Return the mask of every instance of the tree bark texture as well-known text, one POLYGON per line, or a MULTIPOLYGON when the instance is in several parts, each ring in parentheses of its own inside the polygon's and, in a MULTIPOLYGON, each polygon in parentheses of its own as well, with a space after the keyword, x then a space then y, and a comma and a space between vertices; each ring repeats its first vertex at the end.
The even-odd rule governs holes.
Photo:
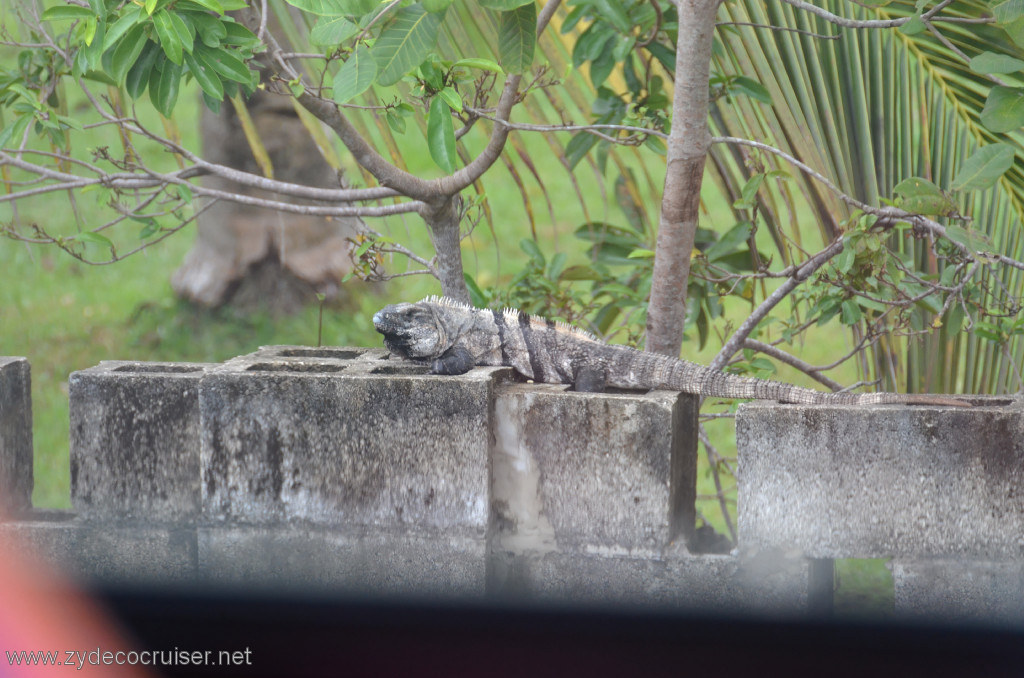
MULTIPOLYGON (((332 297, 338 293, 340 281, 351 267, 347 238, 356 232, 359 219, 286 214, 225 201, 212 206, 197 218, 197 238, 181 267, 172 275, 172 286, 179 296, 209 308, 229 304, 245 308, 288 312, 314 300, 316 291, 332 297)), ((341 188, 343 178, 326 162, 288 99, 259 89, 246 103, 249 114, 269 157, 275 179, 321 188, 341 188)), ((205 159, 254 174, 263 173, 254 156, 232 103, 225 100, 218 115, 203 106, 200 125, 205 159)), ((202 182, 209 187, 230 192, 287 200, 284 196, 239 186, 219 177, 205 177, 202 182)))
POLYGON ((460 222, 462 213, 461 200, 456 194, 440 206, 422 215, 429 227, 431 238, 436 254, 436 266, 444 295, 462 302, 471 303, 464 277, 461 250, 460 222))
POLYGON ((656 247, 651 294, 648 310, 646 350, 679 357, 685 321, 687 284, 699 213, 701 186, 710 137, 707 125, 711 51, 719 0, 678 0, 679 25, 676 52, 672 127, 668 141, 667 166, 656 247))

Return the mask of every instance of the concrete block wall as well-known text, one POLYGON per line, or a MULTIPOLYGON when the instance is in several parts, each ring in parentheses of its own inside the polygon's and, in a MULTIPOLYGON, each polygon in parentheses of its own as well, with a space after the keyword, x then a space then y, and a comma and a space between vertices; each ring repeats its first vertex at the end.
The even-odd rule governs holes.
POLYGON ((587 394, 517 381, 509 368, 479 368, 459 377, 430 376, 424 367, 390 358, 384 349, 266 347, 218 365, 108 362, 70 376, 73 513, 38 513, 0 525, 0 536, 28 541, 70 571, 84 577, 326 587, 370 592, 444 596, 525 595, 557 600, 593 600, 797 611, 807 607, 812 579, 802 559, 742 563, 734 557, 693 555, 685 547, 694 525, 697 405, 694 398, 676 393, 587 394))
MULTIPOLYGON (((29 514, 0 525, 0 535, 24 539, 82 576, 330 587, 390 593, 527 596, 556 599, 692 605, 792 612, 829 609, 832 558, 892 556, 897 607, 908 614, 1007 619, 1024 609, 1024 511, 1018 490, 1024 479, 1024 404, 1008 399, 974 399, 974 408, 796 406, 761 403, 742 405, 738 419, 740 553, 726 556, 695 555, 686 548, 694 526, 697 402, 690 396, 669 392, 587 394, 555 386, 522 383, 506 368, 478 368, 460 377, 428 376, 424 367, 391 359, 382 349, 269 347, 218 365, 108 362, 70 376, 73 514, 29 514)), ((10 445, 0 449, 0 481, 26 499, 31 488, 31 456, 10 445)), ((1 421, 0 437, 31 430, 31 416, 1 421)))
POLYGON ((894 577, 897 612, 909 616, 956 619, 1011 619, 1024 622, 1024 412, 1023 400, 997 397, 971 397, 972 408, 925 406, 869 406, 853 408, 752 403, 741 405, 737 419, 739 540, 745 549, 781 548, 819 559, 888 557, 894 577))

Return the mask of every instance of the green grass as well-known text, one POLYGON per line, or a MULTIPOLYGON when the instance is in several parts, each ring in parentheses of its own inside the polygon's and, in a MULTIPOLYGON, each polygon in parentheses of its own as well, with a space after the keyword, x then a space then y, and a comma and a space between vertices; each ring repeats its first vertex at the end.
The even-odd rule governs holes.
POLYGON ((834 602, 834 611, 837 616, 870 618, 889 617, 894 614, 894 586, 891 572, 887 568, 885 559, 845 559, 836 561, 836 572, 834 602))

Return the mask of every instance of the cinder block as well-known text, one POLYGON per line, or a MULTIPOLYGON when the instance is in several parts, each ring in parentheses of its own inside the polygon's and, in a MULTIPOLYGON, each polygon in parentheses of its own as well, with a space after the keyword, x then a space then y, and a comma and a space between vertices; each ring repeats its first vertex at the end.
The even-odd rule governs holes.
POLYGON ((468 530, 482 539, 487 525, 488 466, 493 379, 509 371, 503 368, 478 368, 459 378, 429 376, 423 366, 383 359, 386 353, 355 349, 329 349, 357 354, 343 357, 280 355, 296 347, 269 347, 249 356, 230 361, 205 375, 201 387, 203 503, 205 516, 209 521, 258 524, 299 521, 355 527, 372 526, 415 533, 433 530, 468 530))
POLYGON ((674 542, 684 543, 694 529, 697 403, 692 396, 667 392, 601 394, 566 391, 566 387, 535 384, 505 384, 498 389, 495 402, 495 441, 492 465, 491 512, 492 587, 500 589, 533 588, 547 576, 559 574, 570 577, 576 563, 589 572, 589 556, 608 557, 609 573, 622 557, 659 559, 674 542), (572 554, 553 568, 545 566, 554 556, 544 559, 549 553, 572 554))
POLYGON ((192 363, 138 363, 118 361, 105 361, 96 367, 72 373, 69 378, 71 491, 73 506, 85 517, 91 519, 110 518, 151 522, 188 521, 198 518, 200 505, 199 381, 210 364, 192 363))
POLYGON ((1024 561, 983 561, 960 559, 894 559, 888 564, 893 574, 895 593, 895 610, 897 615, 926 621, 1004 623, 1024 623, 1024 561))
POLYGON ((485 591, 485 548, 482 540, 465 534, 442 531, 392 534, 382 529, 343 530, 307 525, 290 524, 274 526, 225 526, 199 527, 199 576, 209 582, 255 586, 296 587, 306 589, 328 589, 378 595, 482 596, 485 591))
POLYGON ((31 496, 33 488, 33 450, 30 364, 24 357, 0 357, 0 514, 17 515, 31 508, 31 496))
POLYGON ((87 581, 172 583, 195 581, 197 574, 197 544, 195 527, 179 526, 129 525, 103 521, 81 521, 70 512, 36 511, 20 520, 0 524, 0 538, 17 549, 25 548, 68 576, 87 581))
POLYGON ((511 555, 489 562, 489 585, 491 593, 512 597, 572 604, 585 603, 679 607, 721 614, 754 614, 774 616, 807 615, 815 600, 832 595, 832 579, 824 590, 813 575, 814 562, 803 558, 785 557, 778 553, 762 554, 755 559, 723 555, 693 555, 678 547, 658 557, 636 557, 556 552, 539 553, 527 558, 511 555), (516 582, 514 587, 500 587, 499 582, 516 582))
POLYGON ((801 406, 770 403, 742 404, 737 418, 739 539, 742 547, 776 547, 796 550, 814 558, 855 558, 895 556, 901 558, 963 556, 983 560, 1020 558, 1024 553, 1024 502, 1020 501, 1024 478, 1024 422, 1022 401, 1002 398, 973 397, 974 408, 926 406, 801 406))

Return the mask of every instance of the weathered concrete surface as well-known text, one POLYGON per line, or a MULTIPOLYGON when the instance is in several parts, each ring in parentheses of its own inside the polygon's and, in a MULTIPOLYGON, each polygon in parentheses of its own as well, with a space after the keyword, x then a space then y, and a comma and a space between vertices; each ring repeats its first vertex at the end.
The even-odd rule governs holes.
POLYGON ((783 615, 805 614, 812 609, 814 600, 824 597, 831 599, 832 581, 828 581, 827 590, 817 590, 818 582, 812 575, 812 562, 803 558, 788 558, 776 553, 746 559, 725 555, 692 555, 682 548, 675 548, 658 557, 635 557, 559 552, 540 553, 531 558, 520 557, 492 559, 489 564, 489 593, 520 599, 546 600, 555 602, 635 605, 639 604, 711 610, 720 613, 783 615))
POLYGON ((67 512, 49 511, 35 511, 20 520, 0 523, 0 539, 13 548, 24 549, 56 567, 65 574, 80 580, 157 582, 164 583, 195 581, 198 575, 197 543, 195 527, 125 524, 103 521, 84 521, 67 512))
POLYGON ((411 531, 466 530, 482 538, 486 530, 492 382, 505 368, 478 368, 458 379, 427 376, 424 367, 381 359, 381 353, 354 359, 294 357, 284 361, 268 354, 274 346, 254 355, 234 360, 206 374, 201 387, 203 515, 207 521, 258 523, 293 521, 407 529, 411 531))
POLYGON ((31 508, 31 496, 33 488, 33 451, 30 364, 24 357, 0 357, 0 514, 17 515, 31 508))
POLYGON ((406 530, 395 535, 380 529, 349 530, 292 524, 285 526, 219 526, 198 528, 199 574, 210 582, 261 586, 319 588, 355 591, 361 594, 394 594, 452 596, 482 596, 485 592, 485 547, 482 539, 446 531, 425 531, 410 535, 406 530))
POLYGON ((1004 398, 971 397, 975 408, 923 406, 799 406, 770 403, 742 404, 737 418, 739 539, 742 547, 776 547, 796 550, 814 558, 895 557, 905 558, 955 556, 998 560, 1024 557, 1024 404, 1004 398))
POLYGON ((198 516, 200 504, 199 432, 198 383, 209 364, 191 363, 138 363, 118 361, 105 361, 96 367, 72 373, 69 377, 71 493, 73 507, 85 517, 141 520, 156 522, 193 520, 198 516))
POLYGON ((620 556, 660 554, 675 539, 685 540, 693 531, 696 463, 696 400, 689 396, 666 392, 618 394, 574 393, 561 386, 509 383, 498 388, 495 405, 495 437, 490 504, 497 538, 514 550, 557 550, 620 556))
POLYGON ((897 559, 888 563, 894 578, 896 615, 931 621, 998 623, 1024 623, 1024 561, 978 561, 947 559, 897 559))

